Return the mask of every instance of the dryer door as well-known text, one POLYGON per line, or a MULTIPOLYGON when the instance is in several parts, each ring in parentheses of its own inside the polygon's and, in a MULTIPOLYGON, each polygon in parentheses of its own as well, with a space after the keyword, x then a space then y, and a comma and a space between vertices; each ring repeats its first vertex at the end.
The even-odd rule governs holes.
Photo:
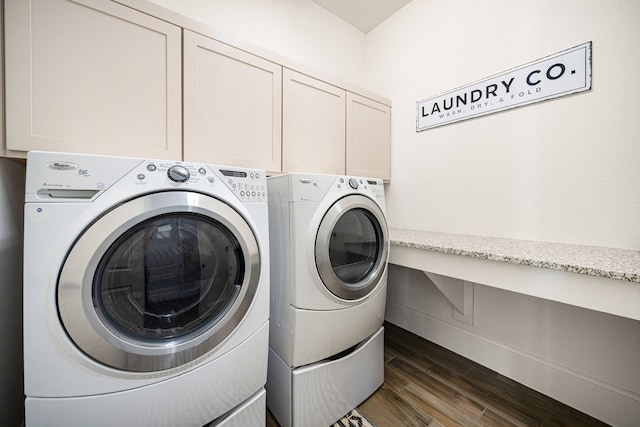
POLYGON ((384 214, 375 202, 368 198, 360 195, 350 195, 338 200, 328 209, 318 229, 315 246, 315 256, 317 269, 322 281, 331 292, 342 299, 352 300, 364 298, 378 285, 386 270, 389 243, 387 226, 384 214))
POLYGON ((209 352, 229 336, 245 316, 255 296, 259 280, 260 256, 257 242, 251 227, 238 212, 226 204, 212 197, 192 192, 169 191, 142 196, 120 205, 103 215, 86 229, 69 252, 60 274, 58 285, 58 305, 61 319, 68 334, 78 347, 90 357, 108 366, 127 371, 148 372, 173 368, 189 362, 209 352))

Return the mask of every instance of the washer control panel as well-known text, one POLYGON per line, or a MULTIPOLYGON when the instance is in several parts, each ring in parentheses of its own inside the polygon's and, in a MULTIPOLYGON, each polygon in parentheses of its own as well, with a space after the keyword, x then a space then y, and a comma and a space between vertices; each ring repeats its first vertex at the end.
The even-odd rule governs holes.
POLYGON ((201 163, 190 163, 172 160, 164 160, 103 156, 69 153, 30 151, 27 156, 29 165, 25 185, 25 200, 55 202, 62 199, 71 199, 75 201, 92 200, 106 190, 116 185, 120 185, 128 191, 132 189, 127 186, 136 185, 135 191, 153 191, 176 188, 204 192, 219 195, 231 193, 241 202, 266 202, 268 198, 266 174, 264 170, 227 166, 212 165, 201 163))
POLYGON ((239 169, 232 170, 230 169, 219 169, 219 171, 224 177, 226 185, 242 200, 267 201, 267 189, 265 173, 260 171, 239 169))
POLYGON ((211 165, 193 164, 178 162, 148 160, 145 164, 144 169, 136 174, 137 184, 144 185, 152 179, 157 179, 164 174, 164 179, 175 186, 198 187, 205 189, 215 185, 223 185, 230 189, 241 201, 267 201, 267 189, 265 172, 257 170, 238 168, 229 168, 211 165))

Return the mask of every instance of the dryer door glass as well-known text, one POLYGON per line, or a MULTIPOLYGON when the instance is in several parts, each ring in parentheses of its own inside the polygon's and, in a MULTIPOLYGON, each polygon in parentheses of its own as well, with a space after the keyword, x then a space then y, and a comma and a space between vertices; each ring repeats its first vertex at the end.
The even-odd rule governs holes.
POLYGON ((316 264, 319 276, 328 290, 342 299, 352 300, 364 298, 383 282, 388 258, 388 232, 385 217, 379 206, 370 198, 359 195, 349 195, 339 200, 327 210, 320 224, 316 238, 315 253, 316 264))
POLYGON ((349 284, 354 284, 360 282, 372 271, 375 266, 382 248, 379 243, 382 238, 381 226, 372 214, 364 209, 358 208, 349 210, 338 219, 331 234, 329 244, 329 257, 331 265, 337 277, 342 281, 349 284))
POLYGON ((133 227, 113 243, 99 264, 93 285, 93 300, 99 316, 120 333, 135 339, 150 340, 171 340, 195 333, 224 315, 238 295, 243 276, 244 259, 238 240, 220 223, 204 215, 184 214, 168 214, 147 220, 133 227))

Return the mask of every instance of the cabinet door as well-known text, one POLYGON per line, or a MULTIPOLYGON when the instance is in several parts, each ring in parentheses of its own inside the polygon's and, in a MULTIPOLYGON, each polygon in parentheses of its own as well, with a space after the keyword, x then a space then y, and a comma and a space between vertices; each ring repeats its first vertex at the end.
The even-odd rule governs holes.
POLYGON ((181 155, 181 34, 180 28, 113 2, 100 0, 5 0, 6 84, 6 155, 24 157, 28 150, 68 151, 101 154, 180 159, 181 155))
POLYGON ((276 64, 198 34, 184 30, 184 160, 257 168, 276 173, 281 172, 282 67, 276 64))
POLYGON ((283 69, 283 172, 310 172, 332 174, 345 174, 345 94, 344 90, 288 69, 283 69))
POLYGON ((390 178, 390 106, 372 100, 352 93, 347 93, 347 106, 346 167, 347 174, 383 179, 388 182, 390 178))

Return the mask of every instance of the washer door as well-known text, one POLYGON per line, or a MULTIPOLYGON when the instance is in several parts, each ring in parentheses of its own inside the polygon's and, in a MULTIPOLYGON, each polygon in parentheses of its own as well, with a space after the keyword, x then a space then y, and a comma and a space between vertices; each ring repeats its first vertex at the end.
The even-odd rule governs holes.
POLYGON ((260 255, 255 235, 243 217, 228 205, 212 197, 192 192, 170 191, 146 195, 127 202, 106 213, 86 229, 69 252, 60 274, 58 285, 58 304, 60 316, 67 333, 80 349, 90 357, 108 366, 126 371, 147 372, 173 368, 192 361, 213 349, 230 335, 245 316, 256 293, 260 272, 260 255))
POLYGON ((377 286, 385 271, 387 263, 389 242, 387 225, 383 212, 371 199, 360 195, 350 195, 339 200, 328 209, 318 229, 315 246, 315 256, 317 269, 321 279, 327 288, 338 297, 348 300, 353 300, 365 297, 377 286))

